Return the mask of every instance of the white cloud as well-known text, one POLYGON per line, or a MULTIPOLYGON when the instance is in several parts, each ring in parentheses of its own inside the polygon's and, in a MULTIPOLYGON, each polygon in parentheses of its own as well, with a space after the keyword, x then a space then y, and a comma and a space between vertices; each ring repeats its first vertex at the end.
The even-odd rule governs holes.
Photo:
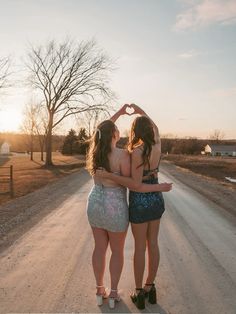
POLYGON ((194 57, 195 57, 200 54, 200 53, 194 50, 190 50, 190 51, 185 52, 178 55, 179 58, 186 59, 190 59, 194 57))
MULTIPOLYGON (((194 29, 212 24, 217 23, 224 25, 227 25, 236 23, 236 0, 201 0, 196 3, 191 5, 192 2, 190 1, 185 11, 179 14, 176 19, 175 30, 179 30, 194 29)), ((185 8, 187 3, 184 0, 185 8)))

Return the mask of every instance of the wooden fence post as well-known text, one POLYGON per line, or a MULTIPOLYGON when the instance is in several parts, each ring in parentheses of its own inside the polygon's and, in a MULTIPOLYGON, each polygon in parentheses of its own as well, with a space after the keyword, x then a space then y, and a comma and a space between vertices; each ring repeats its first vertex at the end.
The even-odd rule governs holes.
POLYGON ((14 196, 14 192, 13 177, 13 165, 10 165, 10 194, 12 199, 14 196))

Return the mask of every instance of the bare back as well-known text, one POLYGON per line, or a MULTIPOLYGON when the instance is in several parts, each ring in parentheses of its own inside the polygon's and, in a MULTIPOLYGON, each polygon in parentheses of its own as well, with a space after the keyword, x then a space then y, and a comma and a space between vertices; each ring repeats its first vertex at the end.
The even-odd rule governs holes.
POLYGON ((160 143, 159 143, 152 145, 152 149, 151 154, 149 160, 150 165, 150 169, 149 168, 148 164, 145 165, 143 169, 146 170, 151 170, 156 169, 158 167, 161 156, 161 147, 160 143))
MULTIPOLYGON (((124 175, 121 165, 122 165, 123 158, 124 154, 124 150, 122 149, 117 148, 113 148, 112 151, 109 156, 110 170, 113 173, 124 175)), ((94 179, 94 182, 98 184, 102 184, 105 186, 109 186, 113 187, 120 186, 120 185, 111 180, 106 178, 101 178, 99 177, 94 179)))

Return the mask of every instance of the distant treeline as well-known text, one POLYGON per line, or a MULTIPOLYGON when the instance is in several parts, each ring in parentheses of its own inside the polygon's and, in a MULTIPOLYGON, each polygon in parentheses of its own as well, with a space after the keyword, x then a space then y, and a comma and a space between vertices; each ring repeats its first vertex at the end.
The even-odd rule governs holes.
MULTIPOLYGON (((30 136, 26 134, 8 133, 0 133, 0 147, 2 143, 6 141, 10 146, 10 151, 15 152, 25 152, 30 151, 30 136)), ((65 139, 65 136, 59 135, 53 135, 53 151, 61 150, 63 144, 65 139)), ((39 153, 40 149, 39 139, 37 135, 33 135, 34 151, 39 153)))
POLYGON ((202 151, 204 151, 206 145, 214 144, 227 145, 236 145, 236 140, 220 140, 202 139, 190 138, 182 139, 176 138, 178 139, 172 139, 164 138, 161 140, 162 146, 162 153, 183 154, 196 155, 201 154, 202 151))
MULTIPOLYGON (((187 154, 196 155, 201 153, 204 149, 207 144, 236 145, 236 140, 213 140, 207 139, 185 138, 162 138, 161 140, 163 153, 183 154, 187 154)), ((63 153, 68 154, 85 153, 88 147, 88 142, 83 145, 81 143, 89 138, 84 134, 83 135, 84 130, 82 128, 76 138, 75 130, 70 130, 67 136, 59 135, 53 135, 53 151, 63 151, 63 153)), ((10 144, 10 150, 16 152, 24 152, 30 150, 30 140, 29 135, 24 134, 8 133, 0 133, 0 146, 5 141, 10 144)), ((128 143, 128 137, 122 137, 118 143, 118 147, 122 148, 126 147, 128 143)), ((34 136, 34 151, 39 153, 40 149, 38 136, 34 136)))
MULTIPOLYGON (((176 154, 185 154, 196 155, 201 154, 201 151, 204 151, 205 146, 208 144, 234 145, 236 145, 236 140, 213 140, 207 139, 185 138, 161 138, 162 153, 167 154, 167 153, 176 154)), ((118 143, 119 148, 120 147, 125 147, 128 143, 128 139, 129 138, 125 137, 123 139, 122 137, 118 143)))

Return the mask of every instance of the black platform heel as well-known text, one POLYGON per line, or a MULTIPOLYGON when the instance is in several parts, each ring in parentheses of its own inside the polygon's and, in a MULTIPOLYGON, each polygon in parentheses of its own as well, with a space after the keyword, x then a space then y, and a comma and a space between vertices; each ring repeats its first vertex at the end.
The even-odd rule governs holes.
POLYGON ((150 284, 145 284, 145 286, 151 286, 150 290, 149 291, 145 291, 145 290, 144 288, 145 297, 148 298, 148 302, 151 304, 155 304, 157 303, 156 292, 156 288, 154 283, 150 284))
POLYGON ((135 292, 130 295, 132 301, 136 306, 137 308, 141 310, 145 309, 145 294, 144 289, 140 288, 136 288, 136 292, 135 292), (137 291, 138 291, 140 292, 137 293, 137 291))

